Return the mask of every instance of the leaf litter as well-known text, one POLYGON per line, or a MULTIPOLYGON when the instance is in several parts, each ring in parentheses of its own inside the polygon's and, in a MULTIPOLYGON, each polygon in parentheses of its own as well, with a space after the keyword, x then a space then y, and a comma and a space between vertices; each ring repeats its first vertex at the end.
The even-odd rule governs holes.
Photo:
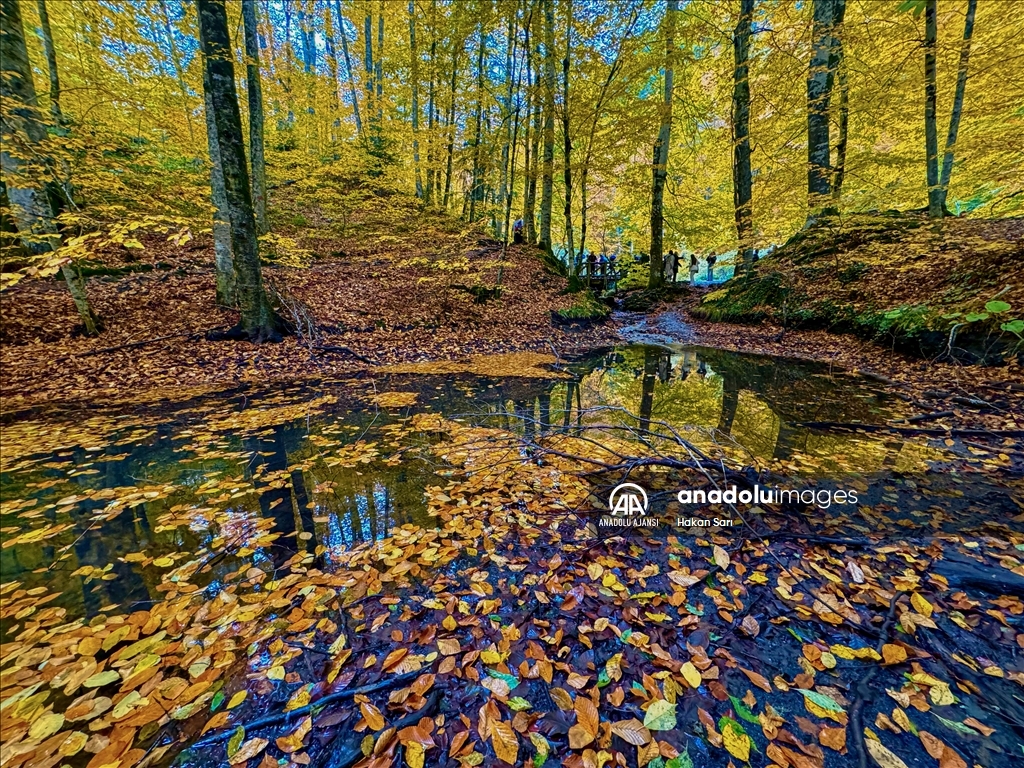
MULTIPOLYGON (((163 506, 154 526, 166 535, 201 532, 204 546, 159 552, 123 552, 117 561, 139 567, 151 585, 149 602, 101 606, 87 619, 67 604, 43 559, 33 575, 0 585, 4 638, 0 700, 6 765, 56 765, 68 757, 89 767, 163 764, 176 755, 190 763, 355 765, 522 764, 680 766, 736 762, 797 767, 853 764, 860 749, 882 768, 912 763, 922 748, 942 768, 971 764, 997 765, 1015 751, 1024 721, 1017 699, 1024 677, 1017 661, 1024 607, 1011 579, 1024 576, 1024 538, 1007 524, 986 532, 814 543, 815 536, 835 537, 836 525, 773 541, 774 510, 766 510, 764 538, 719 531, 595 539, 586 510, 594 509, 594 479, 569 457, 585 452, 600 462, 637 444, 609 439, 595 447, 582 434, 554 433, 542 438, 549 452, 532 460, 518 432, 421 411, 408 414, 419 398, 399 387, 366 398, 397 414, 370 437, 340 421, 306 434, 306 449, 275 470, 250 449, 271 444, 276 426, 339 408, 337 397, 285 391, 234 413, 213 406, 177 431, 172 456, 195 473, 187 482, 151 476, 139 484, 96 488, 75 477, 95 459, 115 457, 152 440, 161 428, 153 416, 94 416, 76 425, 23 421, 4 426, 4 520, 24 516, 31 528, 5 541, 5 552, 47 546, 59 569, 70 557, 82 519, 101 528, 146 505, 163 506), (435 481, 421 492, 427 519, 398 525, 375 540, 316 543, 275 529, 276 517, 246 513, 255 498, 283 491, 298 500, 294 471, 316 479, 309 511, 319 516, 345 473, 383 472, 416 454, 427 456, 435 481), (966 560, 1012 585, 1003 592, 984 589, 937 564, 966 560), (248 473, 232 469, 239 460, 256 464, 248 473), (859 684, 875 670, 868 698, 859 684)), ((106 583, 125 569, 82 565, 75 573, 88 585, 106 583)), ((649 488, 671 488, 680 478, 654 469, 642 479, 649 488)), ((899 528, 883 511, 874 523, 899 528)))

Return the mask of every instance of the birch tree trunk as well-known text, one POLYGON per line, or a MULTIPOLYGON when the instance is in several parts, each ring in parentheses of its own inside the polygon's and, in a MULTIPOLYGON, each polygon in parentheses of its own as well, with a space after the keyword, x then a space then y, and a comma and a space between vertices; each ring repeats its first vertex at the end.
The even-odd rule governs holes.
POLYGON ((813 223, 826 211, 831 191, 829 106, 831 97, 832 81, 830 74, 831 41, 835 15, 835 0, 813 0, 813 49, 807 81, 808 178, 808 223, 813 223))
POLYGON ((566 12, 567 18, 565 55, 562 61, 563 87, 562 127, 563 131, 563 179, 565 191, 564 216, 567 262, 572 274, 578 275, 580 262, 575 257, 574 236, 572 216, 572 169, 571 165, 572 147, 570 129, 570 90, 569 83, 572 25, 572 0, 566 0, 566 12))
POLYGON ((751 152, 749 135, 750 97, 748 56, 754 7, 754 0, 740 0, 740 16, 733 36, 734 58, 734 86, 732 104, 734 210, 738 242, 738 257, 735 271, 737 275, 745 273, 753 264, 752 229, 752 209, 751 205, 752 187, 751 152))
POLYGON ((553 196, 554 122, 554 101, 555 81, 554 58, 554 17, 553 0, 541 0, 544 14, 543 22, 544 28, 544 81, 543 162, 541 187, 540 226, 538 246, 549 254, 552 254, 551 229, 551 212, 553 196))
POLYGON ((408 7, 411 60, 413 153, 415 176, 416 198, 423 199, 424 193, 420 163, 419 134, 419 60, 416 39, 416 17, 415 0, 409 0, 408 7))
POLYGON ((258 236, 268 233, 267 212, 267 195, 264 141, 264 109, 261 83, 256 10, 256 0, 242 0, 246 63, 248 109, 249 113, 249 152, 252 180, 252 192, 254 211, 258 236))
POLYGON ((37 4, 40 23, 40 35, 42 39, 48 69, 49 83, 50 110, 56 124, 61 125, 65 121, 60 106, 60 83, 52 32, 45 0, 38 0, 37 4))
POLYGON ((968 69, 972 38, 977 5, 977 0, 969 0, 966 15, 962 45, 960 55, 956 88, 940 176, 940 202, 941 208, 944 213, 948 211, 947 204, 948 185, 950 180, 963 105, 966 85, 968 77, 968 69))
POLYGON ((342 13, 341 0, 335 0, 336 6, 336 13, 338 20, 338 32, 342 42, 343 55, 347 72, 350 93, 357 133, 360 138, 364 138, 363 127, 360 113, 360 109, 349 51, 344 17, 342 13))
POLYGON ((942 198, 939 180, 937 121, 936 45, 937 41, 937 0, 926 0, 925 13, 925 104, 926 175, 928 190, 928 212, 930 218, 942 218, 942 198))
MULTIPOLYGON (((25 40, 19 0, 0 0, 0 58, 4 74, 0 81, 0 101, 5 102, 0 114, 0 173, 3 177, 11 213, 24 246, 32 253, 39 254, 58 250, 61 240, 55 218, 61 211, 64 192, 55 177, 53 160, 45 155, 46 126, 41 118, 25 40), (30 165, 25 158, 31 153, 42 162, 30 165)), ((61 270, 86 335, 98 335, 101 326, 88 300, 84 281, 72 264, 64 264, 61 270)))
POLYGON ((246 161, 241 121, 235 85, 233 59, 224 0, 197 0, 201 46, 204 59, 204 86, 208 93, 220 158, 215 168, 222 176, 231 230, 232 252, 238 302, 241 318, 235 333, 256 342, 280 339, 278 320, 270 305, 263 283, 259 258, 256 227, 246 161))
POLYGON ((663 228, 664 221, 663 208, 664 187, 666 182, 672 122, 672 105, 674 84, 675 32, 676 15, 678 11, 678 0, 668 0, 664 21, 666 49, 664 69, 664 88, 659 133, 654 149, 651 221, 650 269, 648 283, 648 288, 658 288, 664 284, 663 228))

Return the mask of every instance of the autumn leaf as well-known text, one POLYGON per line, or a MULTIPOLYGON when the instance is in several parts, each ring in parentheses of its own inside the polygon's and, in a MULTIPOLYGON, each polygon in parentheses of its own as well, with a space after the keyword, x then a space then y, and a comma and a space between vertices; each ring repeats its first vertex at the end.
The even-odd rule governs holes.
POLYGON ((277 747, 286 754, 290 754, 302 748, 305 737, 312 727, 312 717, 307 715, 292 733, 285 736, 279 737, 275 740, 277 747))
POLYGON ((379 709, 371 703, 364 702, 359 705, 360 711, 368 726, 371 731, 377 731, 382 730, 385 726, 385 720, 379 709))
POLYGON ((651 734, 649 729, 642 723, 634 717, 629 719, 611 723, 611 729, 613 733, 632 745, 639 746, 646 744, 651 740, 651 734))
POLYGON ((651 730, 663 731, 672 730, 676 727, 676 705, 664 699, 657 699, 651 703, 646 711, 643 725, 647 728, 651 730))
POLYGON ((877 740, 866 738, 863 742, 868 753, 880 768, 907 768, 907 764, 903 761, 877 740))
POLYGON ((702 682, 701 674, 691 662, 687 661, 682 666, 681 670, 684 678, 689 686, 695 689, 699 688, 702 682))
POLYGON ((230 765, 238 765, 246 762, 261 753, 268 744, 268 740, 263 738, 253 738, 241 745, 237 752, 229 758, 230 765))
POLYGON ((510 765, 516 765, 518 757, 519 742, 509 722, 494 719, 490 724, 492 746, 498 759, 510 765))
POLYGON ((722 718, 719 724, 721 735, 726 749, 731 755, 744 762, 748 762, 751 743, 748 736, 740 724, 730 718, 722 718))

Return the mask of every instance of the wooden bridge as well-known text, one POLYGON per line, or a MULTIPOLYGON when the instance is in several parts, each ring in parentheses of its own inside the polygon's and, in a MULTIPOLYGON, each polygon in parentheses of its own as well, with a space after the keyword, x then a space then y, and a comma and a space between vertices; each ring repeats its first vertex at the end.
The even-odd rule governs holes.
POLYGON ((617 282, 626 275, 626 271, 618 268, 617 263, 601 262, 596 263, 584 262, 581 266, 580 279, 586 282, 591 289, 599 291, 614 289, 617 282))

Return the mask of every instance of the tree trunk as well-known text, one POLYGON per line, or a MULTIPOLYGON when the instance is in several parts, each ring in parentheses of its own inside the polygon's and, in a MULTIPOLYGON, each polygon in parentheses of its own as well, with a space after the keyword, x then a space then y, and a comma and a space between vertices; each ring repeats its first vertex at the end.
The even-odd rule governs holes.
POLYGON ((268 233, 266 172, 264 146, 264 113, 261 83, 256 10, 256 0, 242 0, 246 63, 248 108, 249 112, 249 151, 252 179, 252 192, 254 211, 258 236, 268 233))
MULTIPOLYGON (((0 84, 0 99, 5 103, 0 115, 0 172, 4 180, 11 213, 17 225, 22 242, 30 252, 39 254, 58 250, 61 240, 55 219, 60 212, 64 199, 64 191, 55 180, 39 183, 40 176, 52 179, 55 170, 53 160, 44 154, 47 130, 40 113, 30 65, 18 0, 0 0, 0 60, 4 69, 0 84), (31 167, 25 158, 31 154, 41 159, 43 168, 31 167), (10 152, 10 144, 24 146, 10 152)), ((72 264, 62 266, 62 272, 82 323, 86 335, 98 335, 100 324, 89 303, 84 283, 72 264)))
POLYGON ((667 174, 672 121, 672 107, 674 78, 675 28, 675 17, 678 10, 678 0, 668 0, 664 22, 666 47, 664 70, 664 89, 658 138, 654 148, 651 217, 651 238, 648 288, 656 288, 664 285, 663 226, 663 198, 667 174))
POLYGON ((755 0, 740 0, 740 16, 733 36, 734 58, 734 84, 732 106, 734 211, 738 242, 737 262, 735 271, 737 275, 745 273, 753 265, 752 221, 752 186, 751 151, 749 135, 750 97, 748 55, 755 0))
POLYGON ((845 168, 848 142, 849 120, 849 99, 848 68, 841 34, 836 40, 836 55, 838 60, 836 69, 839 92, 838 136, 836 146, 836 159, 833 167, 832 186, 831 192, 835 207, 839 210, 839 204, 845 179, 845 168))
MULTIPOLYGON (((325 39, 325 50, 331 83, 330 94, 330 141, 333 146, 339 141, 341 91, 340 73, 335 40, 333 16, 331 9, 331 4, 328 0, 324 7, 325 39)), ((333 157, 337 160, 337 154, 335 150, 333 157)))
POLYGON ((565 191, 564 212, 567 264, 573 275, 578 275, 580 261, 574 258, 575 252, 571 202, 572 202, 572 174, 571 163, 572 149, 570 129, 570 88, 569 83, 572 25, 572 0, 566 0, 566 10, 567 18, 565 55, 562 61, 563 89, 562 127, 563 131, 563 179, 565 191))
POLYGON ((347 72, 350 94, 356 126, 357 134, 360 138, 363 138, 363 129, 358 98, 353 73, 349 51, 344 19, 342 12, 340 0, 335 0, 336 4, 336 14, 338 18, 338 30, 342 43, 342 48, 347 72))
POLYGON ((555 80, 554 55, 554 17, 553 0, 542 0, 544 15, 544 111, 543 134, 544 145, 543 150, 542 187, 540 217, 539 247, 548 253, 552 254, 551 227, 551 212, 553 197, 554 125, 554 102, 555 80))
POLYGON ((375 65, 376 100, 377 110, 377 118, 379 130, 383 130, 383 60, 385 20, 383 13, 383 3, 382 1, 378 11, 377 57, 375 65))
POLYGON ((831 97, 832 81, 829 68, 831 52, 836 0, 813 0, 813 49, 807 82, 808 176, 808 223, 812 223, 826 211, 831 191, 829 106, 831 97))
POLYGON ((446 128, 448 141, 446 151, 447 157, 444 190, 442 206, 444 210, 448 210, 452 187, 454 146, 456 134, 455 116, 456 106, 456 92, 458 81, 458 47, 453 44, 453 55, 450 88, 450 98, 446 128))
POLYGON ((375 106, 375 85, 373 55, 373 45, 372 41, 373 25, 372 6, 369 0, 363 0, 366 11, 364 22, 364 38, 365 46, 364 63, 366 76, 365 80, 367 116, 373 130, 375 140, 379 138, 376 132, 374 116, 375 106))
POLYGON ((426 181, 425 195, 424 199, 427 206, 432 206, 435 197, 434 193, 436 170, 435 104, 436 72, 436 55, 437 37, 436 22, 437 0, 432 0, 430 21, 431 33, 431 41, 429 58, 430 62, 430 69, 428 93, 428 137, 426 181))
POLYGON ((419 138, 419 60, 416 39, 416 18, 415 0, 409 0, 408 6, 411 60, 412 98, 413 158, 414 162, 416 195, 417 199, 423 199, 424 193, 420 163, 419 138))
MULTIPOLYGON (((499 198, 502 209, 507 208, 511 197, 509 176, 510 172, 510 160, 513 137, 513 103, 514 91, 517 85, 514 75, 516 16, 518 12, 518 4, 510 11, 507 27, 505 75, 508 85, 505 106, 505 135, 502 147, 502 159, 501 174, 499 186, 499 198)), ((496 229, 496 235, 499 240, 505 240, 505 228, 503 219, 499 219, 496 229)))
POLYGON ((232 252, 236 284, 236 291, 241 317, 237 331, 256 342, 279 339, 278 322, 264 289, 259 259, 255 220, 247 169, 240 114, 235 86, 233 58, 224 0, 197 0, 201 45, 205 67, 204 86, 209 94, 209 103, 212 109, 220 161, 217 167, 223 180, 231 231, 232 252))
POLYGON ((936 46, 937 40, 937 0, 926 0, 925 13, 925 108, 926 174, 928 189, 928 212, 930 218, 942 218, 942 198, 939 180, 937 122, 936 46))
POLYGON ((60 87, 56 56, 51 27, 45 0, 38 0, 38 13, 40 21, 40 31, 46 57, 49 77, 50 110, 56 124, 60 125, 65 121, 60 106, 60 87))
POLYGON ((483 63, 484 59, 486 35, 482 20, 478 26, 479 36, 477 67, 477 96, 475 114, 475 124, 473 142, 472 186, 470 191, 469 212, 469 221, 474 222, 476 218, 477 202, 483 200, 483 174, 481 164, 481 149, 484 83, 484 72, 483 63))
POLYGON ((944 213, 947 209, 947 196, 964 99, 965 89, 968 77, 968 68, 974 24, 977 6, 977 0, 969 0, 965 22, 962 45, 960 55, 956 88, 943 159, 940 178, 940 206, 944 213))
POLYGON ((204 69, 204 101, 210 163, 211 199, 214 207, 213 218, 213 227, 216 291, 216 301, 218 305, 226 307, 236 307, 237 301, 231 239, 231 227, 221 165, 221 157, 210 89, 206 81, 206 74, 204 69))
POLYGON ((524 237, 528 242, 532 242, 534 225, 532 220, 534 213, 529 195, 532 157, 531 150, 532 133, 531 128, 531 118, 534 99, 532 70, 533 62, 530 38, 530 32, 532 24, 533 10, 531 9, 524 22, 524 42, 526 54, 526 84, 527 88, 524 139, 524 170, 523 207, 524 237))

